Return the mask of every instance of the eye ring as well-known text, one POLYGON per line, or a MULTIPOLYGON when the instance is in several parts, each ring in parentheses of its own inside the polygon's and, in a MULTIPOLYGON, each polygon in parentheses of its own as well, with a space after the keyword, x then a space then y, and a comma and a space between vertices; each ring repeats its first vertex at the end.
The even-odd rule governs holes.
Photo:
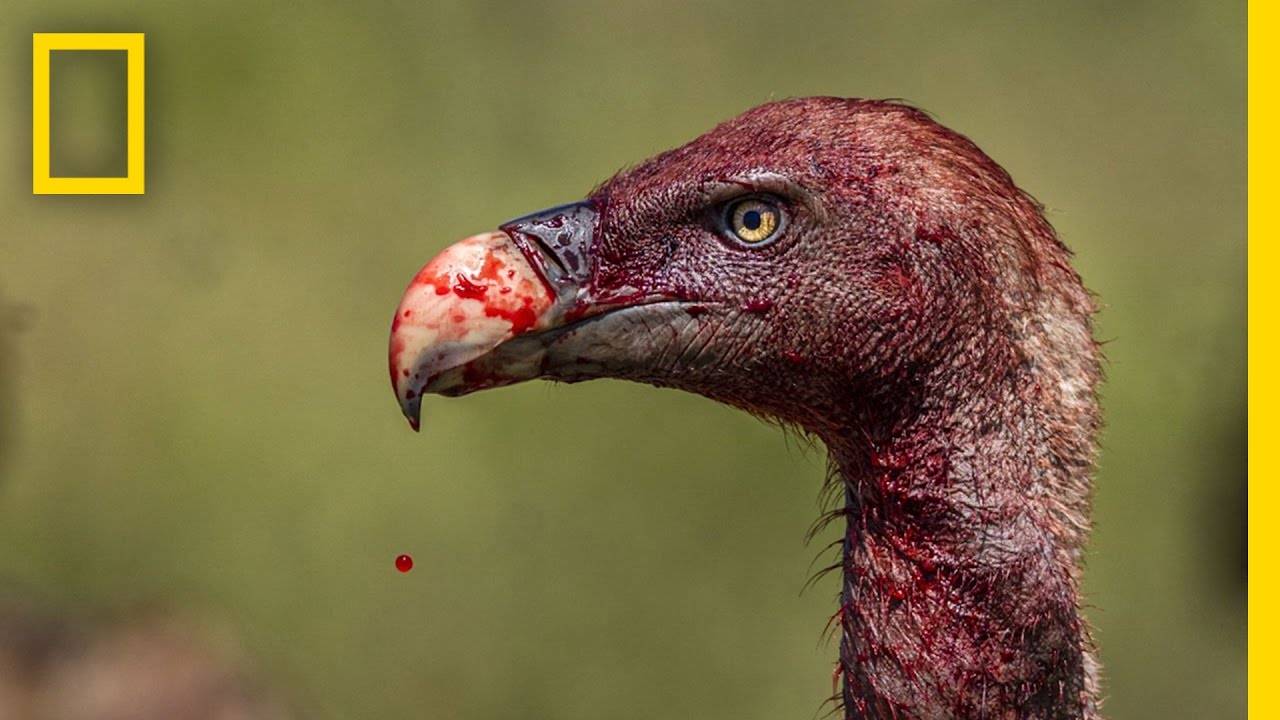
POLYGON ((727 238, 739 244, 751 247, 759 247, 768 243, 780 236, 787 223, 787 218, 780 204, 766 196, 749 196, 732 200, 724 205, 721 220, 723 231, 727 238))

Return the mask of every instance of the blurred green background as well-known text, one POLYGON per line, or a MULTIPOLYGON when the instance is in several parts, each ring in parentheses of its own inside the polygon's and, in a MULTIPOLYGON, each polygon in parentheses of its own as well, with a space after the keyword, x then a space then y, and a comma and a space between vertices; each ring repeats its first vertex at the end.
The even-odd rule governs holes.
MULTIPOLYGON (((801 541, 817 511, 824 455, 744 415, 690 395, 607 381, 571 386, 531 384, 425 406, 423 434, 409 432, 387 387, 385 349, 390 314, 413 271, 450 241, 530 210, 580 197, 600 179, 764 100, 810 94, 906 98, 972 138, 1043 202, 1104 308, 1097 325, 1108 355, 1107 416, 1085 590, 1106 673, 1108 715, 1114 719, 1240 717, 1244 714, 1244 400, 1244 2, 819 2, 407 2, 338 3, 9 0, 1 17, 5 67, 0 72, 0 298, 0 578, 56 607, 78 610, 162 603, 227 619, 271 681, 307 714, 320 718, 810 718, 828 691, 835 648, 819 640, 838 585, 833 577, 800 595, 815 550, 801 541), (33 197, 29 191, 31 31, 147 32, 148 187, 144 197, 33 197), (412 574, 395 573, 391 559, 406 551, 418 561, 412 574)), ((54 60, 55 168, 120 167, 122 73, 108 61, 54 60)))

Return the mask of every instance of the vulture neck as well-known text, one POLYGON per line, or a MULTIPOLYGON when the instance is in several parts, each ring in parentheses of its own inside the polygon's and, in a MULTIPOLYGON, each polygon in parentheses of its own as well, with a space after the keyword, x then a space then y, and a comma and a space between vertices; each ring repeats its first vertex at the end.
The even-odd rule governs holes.
POLYGON ((1020 354, 1008 348, 983 362, 938 369, 905 392, 901 389, 841 419, 846 430, 825 434, 834 472, 843 483, 844 506, 831 514, 844 519, 841 604, 833 623, 841 628, 840 661, 836 668, 846 718, 1097 718, 1096 671, 1087 630, 1078 613, 1078 559, 1086 530, 1095 409, 1090 382, 1085 393, 1060 380, 1078 367, 1039 368, 1016 359, 1020 354))

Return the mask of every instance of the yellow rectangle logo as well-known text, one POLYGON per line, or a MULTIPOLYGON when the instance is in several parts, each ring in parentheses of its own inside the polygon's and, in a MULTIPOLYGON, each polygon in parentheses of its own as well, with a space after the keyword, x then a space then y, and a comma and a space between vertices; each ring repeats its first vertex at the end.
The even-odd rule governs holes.
POLYGON ((143 194, 145 190, 145 82, 145 33, 33 33, 33 194, 143 194), (56 50, 122 50, 126 52, 127 101, 127 168, 125 177, 50 177, 50 54, 56 50))

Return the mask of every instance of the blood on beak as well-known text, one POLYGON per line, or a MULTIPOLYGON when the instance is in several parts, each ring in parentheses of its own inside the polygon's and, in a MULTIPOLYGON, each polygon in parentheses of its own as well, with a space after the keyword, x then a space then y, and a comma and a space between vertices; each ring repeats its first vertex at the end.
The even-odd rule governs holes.
POLYGON ((471 236, 445 249, 418 272, 405 292, 393 318, 389 349, 389 367, 392 384, 403 412, 415 431, 419 428, 421 396, 442 372, 467 364, 516 336, 549 328, 558 314, 555 293, 505 232, 492 232, 471 236))

